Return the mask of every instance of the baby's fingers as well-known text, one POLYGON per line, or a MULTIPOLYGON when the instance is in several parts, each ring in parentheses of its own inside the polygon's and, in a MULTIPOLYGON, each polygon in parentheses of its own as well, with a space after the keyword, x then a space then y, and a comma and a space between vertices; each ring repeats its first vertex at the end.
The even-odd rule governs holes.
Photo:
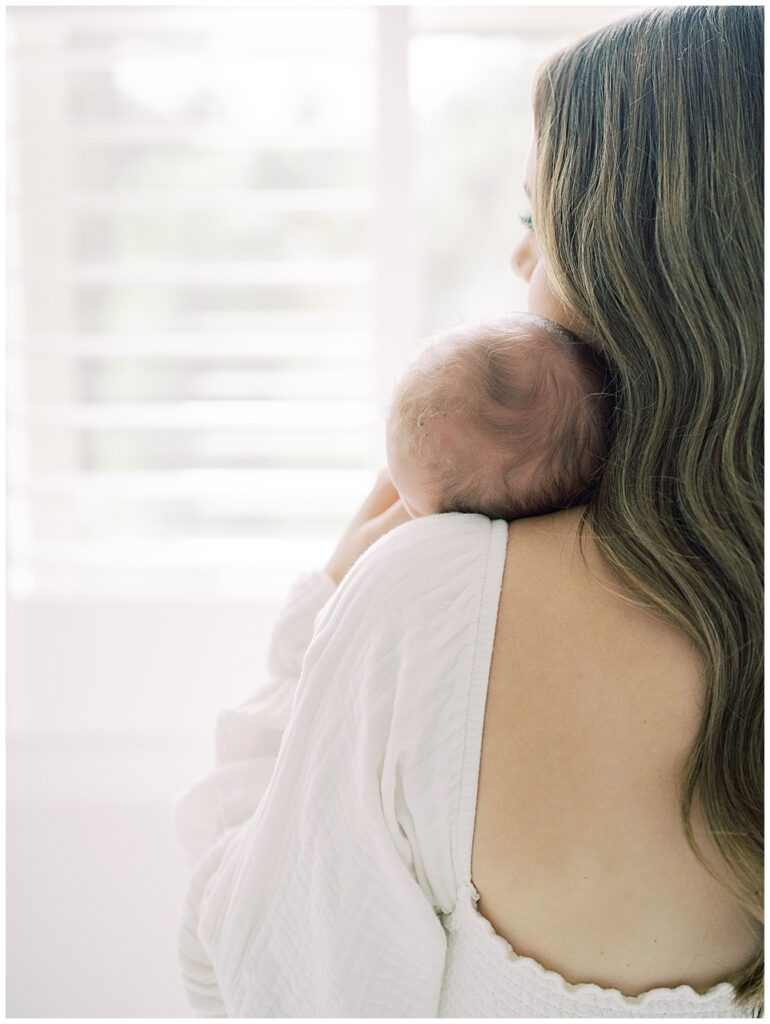
POLYGON ((390 477, 389 471, 385 468, 378 473, 374 486, 365 500, 363 508, 366 512, 364 519, 370 520, 385 512, 399 499, 399 495, 390 477))
POLYGON ((410 521, 411 517, 404 507, 401 501, 397 500, 392 505, 379 515, 371 519, 367 525, 367 540, 372 543, 391 530, 404 523, 410 521))

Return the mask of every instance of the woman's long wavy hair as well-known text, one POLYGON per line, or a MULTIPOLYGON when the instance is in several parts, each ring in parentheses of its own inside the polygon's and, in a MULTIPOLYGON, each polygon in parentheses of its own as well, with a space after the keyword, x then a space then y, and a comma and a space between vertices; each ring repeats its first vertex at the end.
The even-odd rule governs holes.
MULTIPOLYGON (((763 922, 762 425, 763 287, 763 8, 746 6, 682 7, 653 9, 609 26, 556 53, 541 69, 535 87, 537 167, 533 223, 555 294, 594 330, 594 340, 611 365, 617 397, 607 460, 583 517, 605 558, 636 597, 688 636, 702 658, 706 681, 704 714, 682 778, 681 811, 689 845, 705 868, 731 890, 753 921, 763 922), (724 863, 713 867, 697 845, 691 818, 698 807, 724 863)), ((755 1015, 763 1013, 763 952, 731 978, 739 1006, 755 1015)))

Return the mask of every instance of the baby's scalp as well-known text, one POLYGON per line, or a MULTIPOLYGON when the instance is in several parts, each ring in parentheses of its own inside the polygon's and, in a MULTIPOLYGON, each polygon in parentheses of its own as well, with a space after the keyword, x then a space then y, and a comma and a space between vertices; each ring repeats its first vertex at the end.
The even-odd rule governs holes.
POLYGON ((584 498, 598 471, 604 451, 611 404, 607 392, 608 375, 602 361, 590 347, 553 322, 529 314, 517 313, 465 324, 429 338, 396 389, 389 415, 389 441, 438 495, 439 511, 477 511, 494 517, 509 518, 554 510, 584 498))

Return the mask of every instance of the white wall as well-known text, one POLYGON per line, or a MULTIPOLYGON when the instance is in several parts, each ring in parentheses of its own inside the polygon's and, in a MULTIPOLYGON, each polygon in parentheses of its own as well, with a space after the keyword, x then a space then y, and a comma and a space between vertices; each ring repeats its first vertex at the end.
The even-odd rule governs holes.
MULTIPOLYGON (((7 808, 7 954, 6 1015, 12 1017, 190 1017, 176 966, 176 928, 184 890, 185 871, 174 841, 167 798, 92 800, 72 797, 29 801, 10 799, 7 808)), ((97 755, 80 754, 79 773, 103 776, 107 770, 97 755)), ((56 753, 37 756, 33 770, 54 776, 58 768, 56 753)), ((18 760, 9 754, 9 774, 19 774, 18 760)), ((178 779, 189 772, 178 770, 178 779)))
POLYGON ((172 797, 213 766, 213 723, 219 707, 246 698, 256 687, 273 609, 253 603, 125 604, 52 602, 9 602, 8 615, 7 886, 7 1016, 20 1017, 189 1017, 176 960, 177 929, 188 872, 172 828, 172 797), (151 722, 140 717, 140 709, 153 708, 151 722))
POLYGON ((215 712, 230 702, 245 699, 257 687, 275 604, 257 601, 197 600, 191 602, 48 600, 43 599, 7 602, 8 657, 7 724, 10 733, 60 734, 117 734, 136 738, 180 736, 206 738, 215 712))

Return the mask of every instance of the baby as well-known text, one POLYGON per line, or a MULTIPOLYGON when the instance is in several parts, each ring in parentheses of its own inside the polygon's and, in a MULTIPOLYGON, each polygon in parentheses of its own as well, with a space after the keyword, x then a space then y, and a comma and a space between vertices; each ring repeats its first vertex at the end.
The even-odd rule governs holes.
POLYGON ((474 512, 506 520, 554 511, 586 499, 602 463, 611 409, 607 388, 607 372, 594 350, 557 324, 529 314, 513 313, 495 319, 473 322, 442 333, 429 340, 397 385, 387 415, 387 452, 390 475, 408 513, 413 517, 448 511, 474 512))

